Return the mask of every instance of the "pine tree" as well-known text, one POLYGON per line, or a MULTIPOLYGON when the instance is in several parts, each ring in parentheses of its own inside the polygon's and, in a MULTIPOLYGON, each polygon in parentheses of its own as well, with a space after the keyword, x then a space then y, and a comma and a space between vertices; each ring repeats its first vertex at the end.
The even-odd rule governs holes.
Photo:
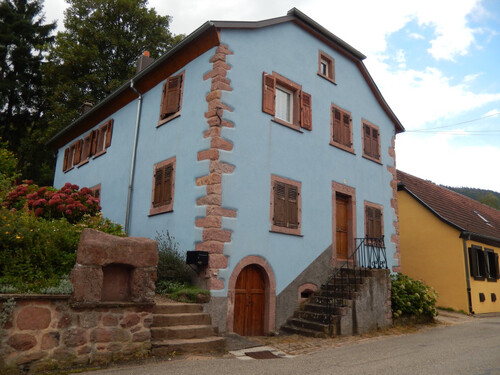
POLYGON ((0 138, 9 143, 9 149, 19 156, 19 165, 25 177, 31 172, 40 173, 39 156, 46 153, 36 134, 43 131, 45 127, 42 117, 44 109, 44 90, 42 86, 42 67, 44 63, 44 54, 53 39, 51 33, 56 27, 55 23, 44 24, 43 5, 42 0, 1 0, 0 5, 0 138))

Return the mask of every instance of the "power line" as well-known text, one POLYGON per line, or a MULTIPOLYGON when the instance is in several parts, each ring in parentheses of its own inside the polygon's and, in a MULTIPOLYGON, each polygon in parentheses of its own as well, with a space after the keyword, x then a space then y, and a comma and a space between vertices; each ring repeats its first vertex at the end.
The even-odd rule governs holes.
POLYGON ((432 130, 446 128, 461 125, 478 121, 483 119, 500 115, 500 112, 496 112, 491 114, 465 121, 453 124, 447 125, 431 128, 426 129, 410 130, 406 130, 406 132, 417 132, 428 133, 432 133, 432 130))

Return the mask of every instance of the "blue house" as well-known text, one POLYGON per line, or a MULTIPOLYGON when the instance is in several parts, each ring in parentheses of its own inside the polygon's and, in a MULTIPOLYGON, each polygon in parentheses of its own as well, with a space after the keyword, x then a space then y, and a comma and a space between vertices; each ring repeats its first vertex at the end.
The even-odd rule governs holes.
POLYGON ((357 238, 373 237, 384 238, 389 268, 397 272, 399 261, 394 140, 403 127, 382 96, 363 63, 364 55, 294 8, 283 17, 254 22, 208 21, 167 53, 150 64, 147 57, 141 57, 142 70, 108 97, 93 107, 51 139, 50 145, 58 150, 54 186, 59 187, 68 182, 92 188, 99 195, 104 216, 123 224, 130 235, 154 238, 157 232, 169 231, 185 250, 208 251, 208 266, 200 270, 198 282, 211 291, 212 299, 208 307, 221 330, 246 334, 261 334, 275 330, 289 317, 301 299, 320 286, 339 262, 344 262, 355 249, 357 238))

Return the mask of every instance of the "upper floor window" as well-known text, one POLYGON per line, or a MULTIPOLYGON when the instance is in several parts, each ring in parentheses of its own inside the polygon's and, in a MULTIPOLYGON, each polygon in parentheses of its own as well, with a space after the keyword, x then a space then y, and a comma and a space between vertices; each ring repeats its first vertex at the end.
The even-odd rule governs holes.
POLYGON ((272 174, 271 179, 272 188, 271 191, 271 225, 272 231, 282 233, 300 235, 301 223, 301 197, 300 193, 301 187, 301 183, 299 182, 273 175, 272 174))
POLYGON ((113 120, 111 119, 105 123, 100 126, 95 132, 92 141, 94 145, 94 152, 93 154, 95 158, 105 153, 107 148, 111 145, 111 141, 113 128, 113 120))
POLYGON ((161 105, 160 116, 158 125, 161 125, 179 116, 182 104, 183 89, 184 77, 184 71, 179 74, 174 76, 169 77, 163 86, 162 92, 161 105))
POLYGON ((484 249, 484 252, 481 247, 476 245, 472 245, 469 249, 470 275, 476 280, 484 280, 485 278, 489 281, 494 281, 496 282, 499 277, 499 272, 498 255, 491 249, 484 249))
POLYGON ((312 118, 311 95, 303 91, 300 85, 274 72, 271 74, 263 73, 263 95, 262 108, 263 112, 267 113, 274 116, 274 121, 280 124, 287 126, 296 130, 303 128, 307 130, 312 130, 312 118))
POLYGON ((150 215, 153 215, 171 211, 173 210, 174 191, 175 183, 175 166, 176 158, 174 157, 158 163, 154 167, 153 181, 152 198, 152 202, 150 210, 150 215))
POLYGON ((334 59, 322 51, 319 51, 318 66, 319 66, 318 75, 332 82, 333 83, 335 83, 335 76, 334 59))
POLYGON ((383 229, 383 219, 382 206, 366 202, 365 201, 365 237, 369 239, 378 239, 382 237, 384 232, 383 229))
POLYGON ((369 159, 381 163, 380 142, 380 137, 379 128, 375 125, 367 121, 363 120, 363 156, 369 159))
POLYGON ((354 152, 353 148, 352 137, 352 120, 350 112, 344 110, 332 104, 331 109, 331 137, 330 144, 343 149, 347 151, 354 152))

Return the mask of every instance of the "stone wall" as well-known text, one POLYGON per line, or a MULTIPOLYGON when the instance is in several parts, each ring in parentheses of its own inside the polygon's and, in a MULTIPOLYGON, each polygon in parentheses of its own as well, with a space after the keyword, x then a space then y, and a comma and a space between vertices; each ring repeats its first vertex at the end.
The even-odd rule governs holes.
POLYGON ((0 295, 0 312, 8 298, 14 297, 16 302, 14 310, 5 326, 0 332, 0 373, 5 374, 21 372, 32 372, 81 366, 100 365, 114 361, 141 358, 149 355, 151 344, 152 305, 140 305, 129 303, 102 303, 98 305, 78 308, 70 304, 69 296, 38 296, 34 295, 22 296, 0 295))

